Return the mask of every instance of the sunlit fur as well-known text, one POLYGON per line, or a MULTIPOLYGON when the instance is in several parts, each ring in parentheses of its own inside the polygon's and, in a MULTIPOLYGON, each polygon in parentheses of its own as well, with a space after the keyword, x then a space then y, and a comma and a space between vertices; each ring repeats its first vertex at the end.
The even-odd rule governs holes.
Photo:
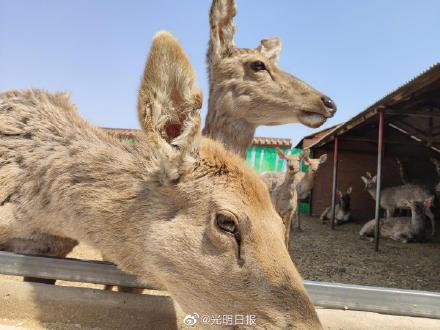
POLYGON ((286 154, 278 148, 276 150, 280 158, 286 160, 286 173, 278 173, 270 172, 262 173, 261 177, 268 187, 271 197, 272 202, 276 210, 282 219, 285 227, 285 242, 287 247, 289 246, 291 223, 293 214, 297 211, 298 203, 297 191, 296 187, 300 179, 302 178, 300 168, 302 157, 302 155, 288 155, 286 154))
POLYGON ((283 71, 277 64, 281 48, 281 41, 278 37, 262 39, 260 44, 256 49, 240 48, 236 47, 234 43, 235 25, 233 19, 236 13, 235 0, 214 0, 210 12, 210 38, 207 57, 209 79, 210 85, 208 111, 204 132, 208 136, 220 141, 229 149, 244 157, 247 148, 251 143, 257 126, 264 125, 278 125, 299 122, 310 127, 318 127, 335 113, 326 107, 321 99, 324 95, 299 79, 283 71), (258 71, 253 70, 251 66, 254 61, 260 61, 264 63, 266 70, 258 71))
POLYGON ((185 313, 232 315, 255 315, 258 329, 320 329, 321 325, 297 271, 285 247, 282 221, 272 206, 267 188, 256 173, 246 166, 241 159, 223 148, 219 143, 200 137, 199 123, 200 93, 194 85, 194 72, 178 43, 169 33, 161 32, 154 39, 139 100, 138 113, 145 135, 134 145, 120 141, 82 119, 66 94, 53 94, 38 90, 19 90, 0 93, 0 217, 0 245, 13 238, 26 239, 48 234, 84 242, 100 251, 123 270, 136 275, 141 283, 153 283, 169 292, 185 313), (216 213, 225 211, 234 216, 240 235, 240 241, 216 225, 216 213))

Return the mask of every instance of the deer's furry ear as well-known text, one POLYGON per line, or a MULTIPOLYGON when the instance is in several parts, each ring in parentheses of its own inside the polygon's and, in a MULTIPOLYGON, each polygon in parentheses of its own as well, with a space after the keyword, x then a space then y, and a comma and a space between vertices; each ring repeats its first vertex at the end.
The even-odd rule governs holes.
POLYGON ((261 40, 260 46, 257 47, 257 49, 260 53, 268 58, 275 63, 278 63, 279 57, 281 52, 281 48, 282 46, 280 38, 276 37, 272 37, 274 38, 266 38, 261 40))
POLYGON ((320 164, 322 164, 326 162, 327 158, 327 154, 324 154, 320 156, 319 161, 320 159, 320 164))
POLYGON ((367 184, 368 181, 367 178, 366 178, 363 176, 361 176, 361 180, 365 183, 363 184, 367 184))
POLYGON ((351 185, 347 190, 346 192, 347 194, 351 194, 352 190, 352 189, 351 185))
POLYGON ((210 38, 208 52, 208 63, 214 63, 224 57, 226 57, 230 55, 234 46, 235 25, 233 19, 236 13, 236 5, 235 0, 213 0, 210 12, 210 38))
POLYGON ((277 147, 276 150, 277 153, 280 159, 286 159, 286 155, 281 149, 277 147))
MULTIPOLYGON (((170 33, 162 31, 154 37, 142 80, 141 87, 139 92, 137 110, 141 126, 149 138, 150 142, 156 144, 155 150, 162 155, 164 174, 168 173, 171 181, 175 181, 181 171, 180 167, 188 157, 195 156, 198 152, 198 146, 200 138, 200 119, 199 110, 202 104, 202 94, 195 84, 195 73, 186 55, 176 39, 170 33)), ((165 177, 163 181, 168 181, 165 177)))
POLYGON ((306 159, 307 160, 310 156, 310 149, 306 149, 302 151, 301 157, 302 159, 306 159))

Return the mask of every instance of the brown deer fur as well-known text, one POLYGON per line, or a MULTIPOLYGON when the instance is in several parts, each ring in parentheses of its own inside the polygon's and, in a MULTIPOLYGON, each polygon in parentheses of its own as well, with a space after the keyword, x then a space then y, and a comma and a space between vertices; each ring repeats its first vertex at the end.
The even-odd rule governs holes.
POLYGON ((207 57, 209 80, 209 94, 208 113, 204 130, 204 134, 223 143, 226 147, 244 157, 247 148, 251 143, 258 125, 278 125, 299 122, 310 127, 318 127, 336 112, 336 105, 328 98, 299 79, 281 70, 277 64, 281 47, 281 42, 279 38, 269 38, 261 40, 261 45, 254 49, 239 48, 234 45, 235 26, 233 19, 236 13, 235 0, 214 0, 210 12, 210 38, 207 57), (331 101, 331 106, 322 102, 324 98, 331 101), (263 66, 256 66, 256 62, 261 62, 263 66))
POLYGON ((298 205, 297 191, 296 187, 300 176, 300 165, 304 155, 287 155, 281 150, 278 147, 276 150, 280 158, 287 160, 287 168, 286 173, 280 173, 266 172, 261 174, 261 177, 268 187, 272 202, 276 210, 282 219, 285 226, 285 242, 287 247, 289 246, 291 227, 292 216, 297 211, 298 205))

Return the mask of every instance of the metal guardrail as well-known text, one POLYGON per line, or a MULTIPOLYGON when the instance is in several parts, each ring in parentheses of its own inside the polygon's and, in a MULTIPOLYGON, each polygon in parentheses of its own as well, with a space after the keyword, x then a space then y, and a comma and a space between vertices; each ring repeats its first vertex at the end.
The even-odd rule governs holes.
MULTIPOLYGON (((304 281, 305 286, 314 304, 322 307, 334 309, 343 309, 376 312, 388 314, 435 318, 440 319, 440 293, 432 292, 375 287, 324 282, 304 281)), ((0 252, 0 274, 23 276, 28 276, 47 279, 56 279, 68 281, 136 287, 140 286, 136 281, 135 276, 129 275, 117 269, 113 264, 106 262, 31 256, 4 252, 0 252)))
POLYGON ((109 285, 118 285, 128 287, 141 287, 136 281, 136 277, 125 273, 116 268, 114 264, 102 261, 91 261, 66 258, 45 257, 17 254, 0 251, 0 274, 33 277, 47 279, 55 279, 67 281, 109 285))
POLYGON ((374 312, 397 315, 435 318, 440 319, 440 292, 434 292, 398 289, 356 285, 322 282, 304 281, 306 289, 315 305, 333 309, 343 309, 374 312))

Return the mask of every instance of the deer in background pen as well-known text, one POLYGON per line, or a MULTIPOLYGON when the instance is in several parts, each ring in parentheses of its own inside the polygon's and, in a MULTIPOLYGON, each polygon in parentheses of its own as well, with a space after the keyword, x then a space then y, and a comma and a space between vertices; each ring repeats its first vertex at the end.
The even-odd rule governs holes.
MULTIPOLYGON (((311 191, 312 191, 317 173, 321 165, 325 163, 327 159, 327 154, 324 154, 317 158, 316 159, 310 158, 310 148, 304 151, 303 161, 308 167, 307 172, 300 172, 298 175, 298 181, 296 186, 298 201, 298 205, 300 205, 300 200, 306 198, 311 191)), ((301 231, 300 213, 299 206, 295 213, 296 220, 297 224, 297 230, 301 231)))
POLYGON ((261 177, 268 187, 272 202, 276 210, 282 219, 285 227, 285 241, 287 248, 289 245, 292 216, 297 211, 298 205, 297 191, 296 187, 300 178, 300 168, 301 162, 304 158, 304 154, 298 155, 288 155, 278 148, 275 148, 279 158, 286 161, 286 173, 280 173, 266 172, 261 174, 261 177))
MULTIPOLYGON (((336 192, 337 202, 335 206, 335 221, 336 225, 342 224, 351 221, 351 197, 352 187, 349 187, 344 193, 338 189, 336 192)), ((324 224, 326 220, 331 220, 331 214, 332 206, 328 206, 323 212, 320 217, 321 222, 324 224)))
MULTIPOLYGON (((408 208, 408 201, 419 201, 425 204, 424 213, 430 220, 431 224, 431 233, 433 237, 435 234, 435 219, 431 209, 434 198, 434 195, 430 193, 427 189, 415 184, 406 184, 398 186, 390 187, 382 189, 380 201, 380 205, 386 212, 386 218, 390 218, 394 216, 394 211, 399 208, 408 208)), ((365 185, 365 189, 367 190, 374 200, 376 200, 376 176, 372 176, 370 172, 366 172, 366 176, 360 176, 365 185)))
MULTIPOLYGON (((412 200, 414 201, 403 201, 403 204, 411 209, 411 217, 393 217, 382 219, 380 223, 380 235, 384 237, 388 237, 394 240, 405 243, 412 242, 424 242, 426 238, 425 235, 425 213, 424 211, 426 207, 430 207, 429 202, 420 202, 412 200)), ((360 231, 360 238, 368 237, 372 242, 374 240, 374 236, 376 220, 372 219, 365 224, 360 231)))

